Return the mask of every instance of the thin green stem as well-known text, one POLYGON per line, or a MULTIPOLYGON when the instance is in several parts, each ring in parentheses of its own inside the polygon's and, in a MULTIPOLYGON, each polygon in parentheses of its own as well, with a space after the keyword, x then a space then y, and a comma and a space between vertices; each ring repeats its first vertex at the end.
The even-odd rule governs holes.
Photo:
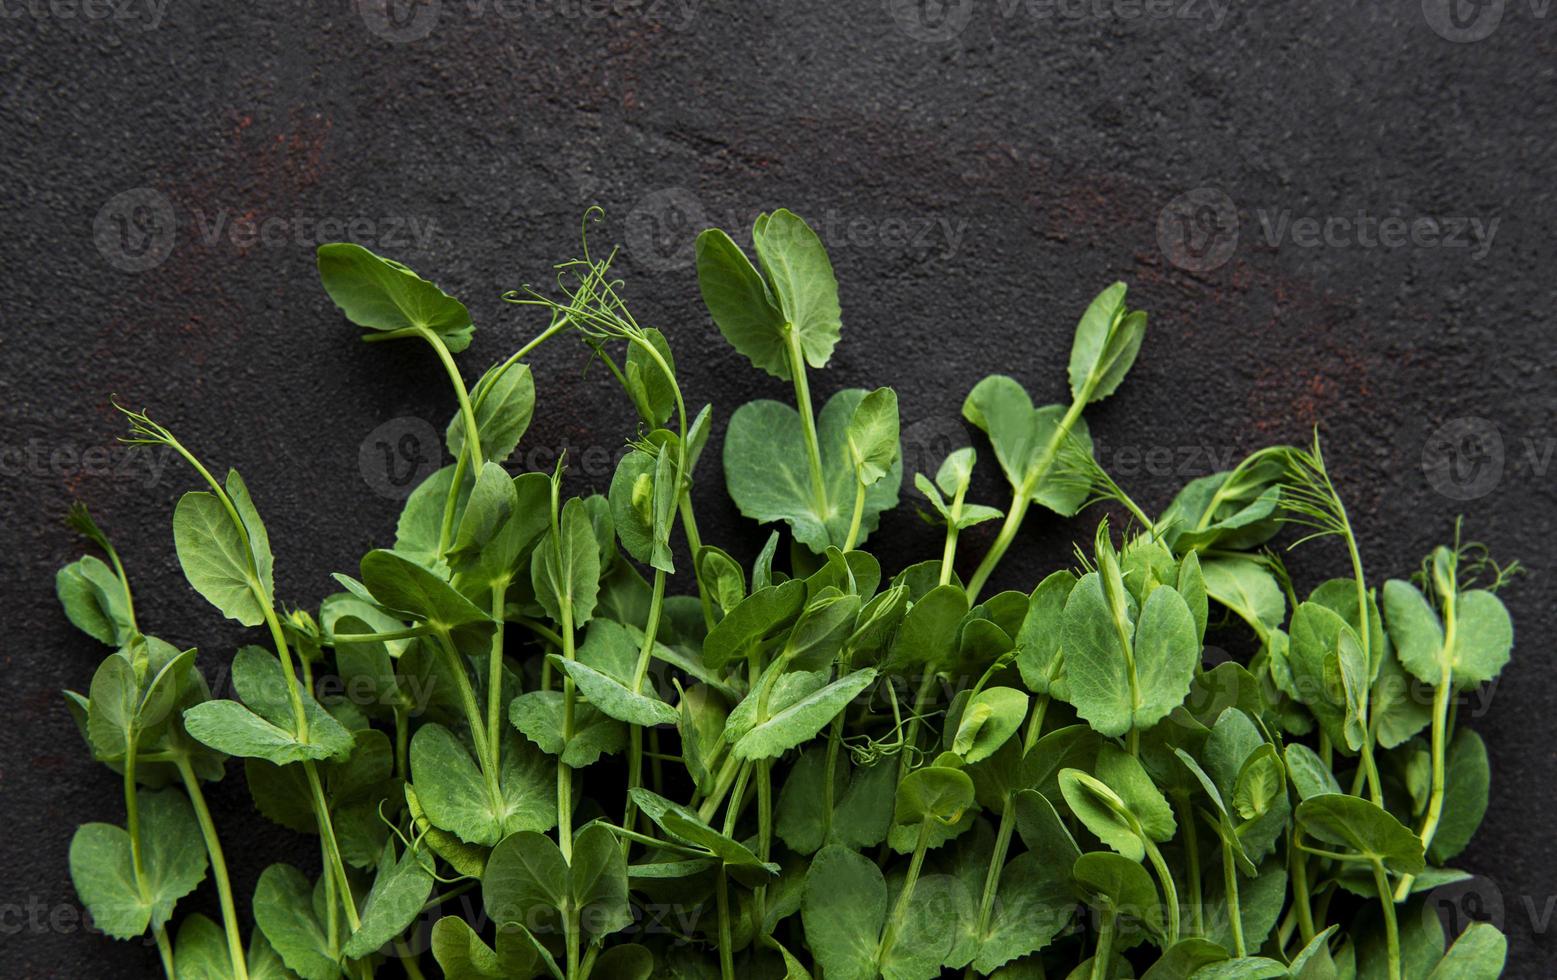
POLYGON ((921 723, 921 716, 934 690, 937 678, 936 672, 928 669, 917 690, 900 755, 898 782, 908 774, 913 754, 917 747, 917 739, 921 723))
POLYGON ((716 876, 716 898, 719 923, 719 933, 718 952, 720 963, 721 980, 734 980, 733 946, 728 889, 727 874, 721 866, 716 876))
POLYGON ((173 980, 176 976, 176 971, 172 945, 163 926, 157 926, 154 931, 154 936, 165 975, 169 980, 173 980))
POLYGON ((886 925, 877 951, 876 962, 883 963, 888 960, 912 898, 928 846, 932 818, 927 817, 921 820, 915 847, 903 885, 886 925))
POLYGON ((715 623, 712 597, 704 581, 696 557, 702 548, 702 544, 691 501, 691 493, 683 492, 678 503, 683 528, 689 550, 693 557, 693 570, 698 590, 700 603, 706 628, 711 630, 715 623))
POLYGON ((487 732, 488 767, 492 773, 501 773, 501 728, 503 708, 502 701, 505 624, 504 611, 509 580, 505 575, 493 583, 491 607, 495 630, 491 643, 488 664, 487 732))
POLYGON ((1241 958, 1247 955, 1241 915, 1241 904, 1239 896, 1236 867, 1231 842, 1224 836, 1222 840, 1222 864, 1224 887, 1235 956, 1241 958))
POLYGON ((1178 820, 1184 831, 1186 877, 1190 903, 1191 925, 1194 935, 1203 936, 1205 932, 1204 913, 1204 900, 1197 820, 1186 793, 1175 793, 1174 799, 1179 815, 1178 820))
POLYGON ((865 483, 856 478, 856 491, 850 526, 846 538, 843 550, 846 552, 854 550, 859 538, 867 489, 865 483))
POLYGON ((1316 933, 1310 894, 1307 856, 1300 848, 1289 845, 1289 860, 1293 897, 1293 904, 1297 917, 1298 927, 1304 943, 1311 941, 1316 933))
POLYGON ((325 858, 325 873, 333 877, 339 889, 340 904, 345 914, 351 932, 355 933, 361 925, 349 881, 346 875, 338 844, 330 817, 328 805, 316 765, 313 761, 304 759, 302 763, 309 786, 312 806, 319 831, 325 858))
POLYGON ((1181 936, 1180 908, 1176 885, 1169 869, 1160 851, 1154 842, 1143 836, 1142 838, 1148 860, 1152 865, 1160 881, 1167 905, 1167 930, 1170 943, 1178 940, 1181 936))
POLYGON ((1401 980, 1401 956, 1398 925, 1396 915, 1395 904, 1382 862, 1376 859, 1370 861, 1384 920, 1388 961, 1388 972, 1389 980, 1401 980))
POLYGON ((486 725, 466 668, 465 659, 456 646, 449 632, 440 628, 436 633, 440 648, 445 656, 448 669, 455 680, 455 684, 475 747, 477 757, 486 782, 490 801, 496 808, 502 799, 498 780, 499 770, 492 762, 491 748, 488 742, 486 725))
MULTIPOLYGON (((1438 683, 1435 687, 1431 723, 1431 788, 1427 810, 1419 833, 1424 849, 1430 848, 1441 820, 1444 804, 1446 784, 1446 760, 1449 735, 1449 714, 1453 684, 1452 655, 1457 639, 1457 605, 1455 593, 1449 590, 1443 600, 1444 640, 1440 651, 1438 683)), ((1407 875, 1402 877, 1394 893, 1396 901, 1403 901, 1410 893, 1415 876, 1407 875)))
MULTIPOLYGON (((1003 805, 994 848, 987 867, 980 901, 975 935, 982 938, 986 935, 990 922, 1012 836, 1016 825, 1014 804, 1010 793, 1003 797, 1003 805)), ((967 976, 973 976, 973 969, 970 963, 967 976)))
POLYGON ((1111 962, 1113 955, 1113 943, 1116 926, 1117 913, 1104 911, 1099 929, 1097 942, 1090 975, 1091 980, 1107 980, 1112 975, 1111 962))
POLYGON ((798 411, 801 420, 803 436, 805 440, 813 494, 813 504, 818 518, 825 525, 830 515, 815 420, 809 388, 804 357, 800 348, 798 335, 791 325, 786 325, 786 334, 789 364, 796 394, 798 411))
POLYGON ((177 766, 199 824, 215 879, 223 921, 223 925, 235 980, 247 980, 247 963, 239 927, 228 870, 223 850, 198 779, 186 755, 180 754, 177 766))
MULTIPOLYGON (((655 569, 651 593, 650 606, 644 632, 644 637, 635 668, 631 689, 634 694, 640 693, 649 668, 662 614, 667 575, 663 569, 655 569)), ((630 725, 628 792, 623 825, 630 830, 635 824, 637 808, 630 790, 642 786, 643 752, 643 728, 637 725, 630 725)))
POLYGON ((1011 507, 996 539, 968 583, 969 603, 976 601, 988 579, 1014 540, 1032 500, 1032 496, 1049 472, 1058 456, 1058 451, 1081 413, 1091 393, 1089 389, 1081 392, 1074 400, 1052 434, 1041 455, 1015 490, 1011 507))

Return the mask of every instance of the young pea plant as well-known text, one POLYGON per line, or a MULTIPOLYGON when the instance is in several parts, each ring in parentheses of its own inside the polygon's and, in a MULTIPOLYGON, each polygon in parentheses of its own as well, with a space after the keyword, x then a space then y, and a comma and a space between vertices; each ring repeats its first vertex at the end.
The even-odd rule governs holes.
POLYGON ((457 359, 473 342, 468 308, 405 266, 344 242, 319 249, 320 280, 342 315, 371 341, 414 338, 430 346, 452 385, 446 463, 407 497, 392 537, 307 607, 277 601, 272 546, 254 496, 235 470, 219 481, 167 428, 131 412, 131 441, 172 447, 205 485, 176 502, 173 543, 188 583, 228 618, 264 633, 232 655, 232 699, 212 699, 193 654, 143 634, 120 556, 82 509, 71 521, 102 552, 61 569, 57 589, 70 621, 112 648, 84 695, 66 694, 94 755, 122 777, 125 825, 86 824, 71 845, 70 872, 99 929, 124 939, 150 932, 168 977, 332 979, 431 972, 456 980, 781 977, 850 980, 998 977, 1477 980, 1501 974, 1507 942, 1492 925, 1474 923, 1450 944, 1425 895, 1467 875, 1452 866, 1488 808, 1487 750, 1454 705, 1509 662, 1513 626, 1498 594, 1512 573, 1455 535, 1412 579, 1367 580, 1358 536, 1319 446, 1259 448, 1231 470, 1192 479, 1155 518, 1096 461, 1082 410, 1117 390, 1142 346, 1145 322, 1116 283, 1089 304, 1070 345, 1070 404, 1035 408, 1021 381, 1000 375, 979 382, 962 405, 974 440, 912 480, 939 535, 924 560, 890 570, 864 548, 903 485, 898 394, 890 387, 837 391, 815 412, 811 379, 843 340, 837 282, 821 240, 797 215, 781 209, 756 219, 749 257, 718 229, 697 238, 697 276, 713 327, 756 368, 793 385, 795 405, 762 399, 733 408, 721 450, 725 488, 742 514, 776 527, 751 561, 703 539, 692 499, 715 408, 690 413, 682 333, 643 325, 608 251, 558 263, 552 290, 510 290, 512 309, 545 317, 541 330, 469 385, 457 359), (549 472, 510 471, 537 408, 529 354, 564 333, 579 339, 619 383, 636 416, 608 485, 576 493, 565 459, 549 472), (319 836, 322 875, 275 863, 258 878, 246 926, 201 789, 238 758, 257 811, 294 833, 319 836), (989 591, 1034 502, 1063 517, 1101 503, 1125 518, 1079 529, 1092 540, 1020 590, 989 591), (1275 549, 1293 524, 1343 545, 1345 573, 1300 592, 1275 549), (991 451, 1013 493, 1004 511, 971 500, 978 453, 991 451), (223 922, 172 914, 211 869, 223 922), (1252 656, 1206 663, 1208 633, 1253 635, 1252 656), (986 546, 968 581, 956 569, 969 544, 986 546))

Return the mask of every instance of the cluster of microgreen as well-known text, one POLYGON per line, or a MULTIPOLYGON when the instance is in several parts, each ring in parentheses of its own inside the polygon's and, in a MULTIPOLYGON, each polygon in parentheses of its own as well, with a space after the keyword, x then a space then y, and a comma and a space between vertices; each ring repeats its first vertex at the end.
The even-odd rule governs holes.
POLYGON ((666 337, 630 314, 606 256, 559 265, 554 298, 527 287, 505 298, 549 317, 545 331, 468 388, 454 360, 474 330, 466 307, 408 269, 348 243, 318 250, 324 289, 369 341, 420 339, 439 355, 459 404, 446 436, 452 462, 414 489, 390 548, 371 551, 312 612, 277 605, 272 548, 254 498, 235 470, 220 481, 165 427, 131 412, 132 441, 171 447, 205 484, 176 502, 173 540, 189 584, 228 618, 266 633, 232 658, 233 699, 213 699, 194 654, 142 633, 123 564, 83 509, 72 520, 109 558, 85 557, 61 570, 57 590, 71 621, 115 650, 70 705, 96 758, 122 774, 127 825, 85 824, 70 846, 71 876, 97 927, 116 938, 153 935, 168 975, 184 978, 368 977, 381 967, 423 977, 426 948, 447 978, 929 978, 946 975, 1033 978, 1480 980, 1501 974, 1506 942, 1493 926, 1473 923, 1449 945, 1423 894, 1466 876, 1444 865, 1467 845, 1487 805, 1487 756, 1478 736, 1455 721, 1456 697, 1498 675, 1513 645, 1510 620, 1495 591, 1509 573, 1460 541, 1434 551, 1417 577, 1373 587, 1319 447, 1275 447, 1184 486, 1160 518, 1150 518, 1096 462, 1082 411, 1119 387, 1143 343, 1146 314, 1126 309, 1122 283, 1102 291, 1079 320, 1069 361, 1070 404, 1036 407, 1017 380, 997 374, 977 384, 962 406, 1013 490, 1005 511, 967 500, 977 449, 954 450, 932 476, 914 474, 927 519, 946 528, 942 554, 890 576, 862 546, 902 484, 897 397, 891 389, 838 391, 815 413, 807 373, 826 365, 841 334, 836 281, 823 245, 801 218, 780 209, 751 229, 757 264, 721 230, 697 239, 698 283, 715 326, 755 367, 794 384, 796 405, 753 400, 731 415, 723 448, 724 485, 744 515, 788 528, 787 574, 776 530, 749 569, 700 539, 692 502, 712 409, 690 416, 666 337), (561 474, 505 470, 532 418, 536 390, 525 357, 547 338, 580 336, 619 380, 640 420, 606 494, 564 499, 561 474), (320 877, 278 862, 258 878, 247 942, 201 783, 222 778, 236 758, 265 818, 320 840, 320 877), (1118 541, 1102 521, 1091 546, 1028 592, 982 593, 1034 503, 1065 517, 1102 500, 1128 512, 1131 532, 1118 541), (1300 597, 1271 543, 1286 524, 1342 543, 1349 570, 1300 597), (1258 648, 1245 662, 1202 663, 1211 617, 1258 648), (170 937, 172 912, 211 868, 224 922, 187 914, 170 937), (956 573, 963 531, 1003 521, 966 583, 956 573), (485 915, 460 916, 456 896, 476 889, 485 915), (672 596, 677 544, 693 559, 672 596))

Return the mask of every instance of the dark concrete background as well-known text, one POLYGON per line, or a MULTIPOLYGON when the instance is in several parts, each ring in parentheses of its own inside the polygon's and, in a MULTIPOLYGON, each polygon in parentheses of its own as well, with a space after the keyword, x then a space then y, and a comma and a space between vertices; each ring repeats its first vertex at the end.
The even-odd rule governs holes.
MULTIPOLYGON (((1140 361, 1116 397, 1088 412, 1106 465, 1152 511, 1186 481, 1267 442, 1303 440, 1316 424, 1361 533, 1372 578, 1406 574, 1464 512, 1470 533, 1531 570, 1507 591, 1518 634, 1514 661, 1479 718, 1495 766, 1491 811, 1461 865, 1484 876, 1469 897, 1511 934, 1511 977, 1552 975, 1557 693, 1549 667, 1553 517, 1552 197, 1557 21, 1536 4, 1491 2, 1457 30, 1440 0, 1311 4, 1176 0, 1169 6, 953 0, 928 20, 919 2, 624 0, 605 12, 591 0, 426 0, 406 22, 337 2, 250 4, 136 0, 110 8, 8 0, 0 43, 4 290, 0 366, 4 586, 0 974, 9 977, 134 977, 157 971, 154 950, 83 932, 64 859, 77 822, 122 819, 118 785, 80 745, 57 691, 84 687, 104 651, 68 626, 54 603, 52 572, 82 550, 60 521, 71 499, 85 500, 127 556, 146 627, 180 645, 199 645, 214 677, 241 638, 181 581, 168 519, 191 476, 165 457, 127 455, 109 395, 148 409, 212 463, 244 472, 275 541, 279 595, 311 606, 366 548, 389 541, 398 508, 377 447, 441 427, 453 408, 443 376, 423 349, 363 346, 316 285, 313 244, 351 236, 416 268, 468 302, 481 329, 463 363, 469 378, 539 329, 538 319, 498 298, 575 252, 582 209, 599 202, 610 216, 595 242, 621 241, 635 310, 671 336, 689 392, 724 419, 747 397, 786 394, 722 344, 702 311, 690 265, 691 235, 710 222, 745 235, 757 210, 788 205, 821 226, 843 287, 845 338, 816 389, 890 384, 899 389, 910 453, 948 449, 962 396, 986 372, 1012 372, 1041 400, 1062 399, 1070 330, 1091 294, 1118 278, 1153 319, 1140 361), (1293 219, 1441 219, 1446 239, 1467 219, 1494 233, 1482 248, 1424 237, 1387 247, 1367 227, 1314 244, 1293 219), (1483 440, 1453 473, 1423 471, 1433 443, 1467 432, 1483 440)), ((535 357, 540 402, 527 448, 572 448, 577 488, 606 485, 600 456, 621 446, 631 416, 605 374, 566 340, 535 357)), ((309 863, 312 849, 251 813, 240 774, 210 792, 244 901, 258 871, 279 854, 309 863)), ((1024 587, 1062 563, 1092 524, 1034 516, 999 580, 1024 587)), ((747 556, 763 538, 725 502, 715 453, 699 473, 704 536, 747 556)), ((873 539, 892 565, 936 553, 937 537, 904 509, 873 539)), ((1338 567, 1341 555, 1322 543, 1293 559, 1302 587, 1338 567)))

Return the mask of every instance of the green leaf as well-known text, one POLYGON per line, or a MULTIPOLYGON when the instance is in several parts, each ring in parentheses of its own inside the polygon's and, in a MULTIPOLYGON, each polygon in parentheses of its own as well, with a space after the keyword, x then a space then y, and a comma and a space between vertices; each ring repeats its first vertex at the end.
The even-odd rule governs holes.
POLYGON ((965 399, 962 409, 963 417, 987 434, 1010 486, 1063 517, 1076 513, 1089 495, 1090 477, 1072 462, 1068 448, 1090 453, 1092 445, 1084 419, 1075 418, 1068 431, 1060 427, 1067 411, 1057 404, 1035 409, 1026 391, 1013 378, 997 374, 981 380, 965 399))
POLYGON ((1096 778, 1114 792, 1148 837, 1155 841, 1164 842, 1170 840, 1176 831, 1176 823, 1171 806, 1147 773, 1139 759, 1108 743, 1099 750, 1095 768, 1096 778))
MULTIPOLYGON (((826 499, 818 504, 812 482, 799 412, 784 403, 759 399, 742 405, 730 418, 724 446, 724 465, 728 492, 744 516, 762 523, 787 521, 796 539, 820 555, 829 545, 841 547, 846 543, 856 494, 856 481, 848 444, 847 425, 867 393, 861 389, 846 389, 833 395, 822 409, 816 425, 826 499)), ((859 542, 863 542, 878 525, 880 513, 896 506, 901 482, 901 459, 892 463, 885 476, 866 491, 859 542)))
MULTIPOLYGON (((531 423, 535 402, 535 388, 530 366, 521 362, 501 362, 488 369, 469 394, 484 462, 503 463, 511 456, 531 423)), ((457 460, 464 451, 466 434, 465 420, 462 412, 456 413, 446 429, 446 443, 450 453, 457 460)))
POLYGON ((1064 637, 1067 695, 1079 715, 1105 736, 1122 736, 1131 729, 1148 729, 1184 701, 1200 657, 1200 647, 1192 614, 1179 592, 1167 585, 1152 590, 1136 622, 1118 620, 1104 592, 1103 579, 1095 572, 1082 577, 1067 597, 1064 614, 1064 637), (1122 647, 1129 641, 1130 652, 1122 647))
POLYGON ((1456 686, 1462 689, 1493 680, 1508 662, 1513 641, 1511 618, 1501 600, 1489 590, 1475 590, 1460 594, 1457 599, 1457 624, 1453 663, 1453 675, 1456 686))
POLYGON ((889 654, 884 666, 888 669, 899 670, 923 668, 937 669, 948 663, 954 654, 959 626, 969 611, 967 594, 960 586, 948 584, 934 587, 910 606, 889 648, 889 654))
POLYGON ((139 792, 139 836, 144 876, 138 880, 133 864, 130 834, 124 828, 104 823, 85 823, 77 829, 69 848, 70 874, 78 895, 97 928, 117 939, 129 939, 169 922, 175 903, 195 889, 206 874, 207 858, 195 815, 187 799, 179 790, 139 792))
POLYGON ((375 599, 387 608, 400 612, 437 630, 449 630, 464 625, 490 622, 490 616, 474 605, 441 577, 423 566, 395 552, 380 549, 368 552, 360 561, 361 580, 375 599))
POLYGON ((795 761, 781 790, 775 812, 775 832, 790 848, 800 854, 811 855, 827 844, 842 844, 857 850, 877 845, 885 839, 890 828, 897 769, 890 758, 859 769, 851 765, 847 752, 840 752, 834 767, 833 815, 826 821, 824 790, 826 752, 820 748, 803 752, 795 761))
POLYGON ((1270 980, 1287 977, 1288 973, 1286 965, 1276 960, 1260 956, 1251 956, 1226 960, 1201 967, 1193 975, 1193 980, 1270 980))
POLYGON ((341 975, 337 963, 339 951, 330 944, 324 929, 315 915, 316 891, 300 871, 290 865, 280 863, 267 866, 256 885, 252 905, 256 925, 289 969, 305 980, 334 980, 341 975))
POLYGON ((414 828, 432 851, 451 865, 460 875, 471 878, 479 878, 483 871, 490 848, 465 843, 455 835, 433 825, 426 815, 414 788, 408 782, 404 787, 407 810, 412 819, 414 828))
POLYGON ((653 427, 663 425, 676 410, 675 361, 667 341, 661 331, 651 327, 643 330, 643 337, 670 369, 670 377, 641 343, 633 342, 628 343, 624 372, 627 388, 642 417, 653 427))
POLYGON ((578 627, 586 625, 592 616, 599 594, 601 571, 600 550, 586 506, 580 498, 572 498, 563 506, 559 521, 559 532, 547 536, 535 551, 532 566, 532 582, 537 599, 550 618, 561 624, 563 603, 571 605, 573 626, 578 627))
POLYGON ((358 245, 350 243, 327 243, 318 247, 317 261, 321 282, 333 301, 351 322, 374 331, 425 329, 439 336, 451 352, 459 353, 468 346, 474 330, 469 313, 465 306, 400 263, 380 257, 358 245))
POLYGON ((874 390, 859 401, 846 427, 846 438, 851 459, 859 481, 869 487, 885 477, 900 458, 898 401, 895 391, 885 387, 874 390))
POLYGON ((1168 948, 1143 976, 1141 980, 1191 980, 1197 970, 1205 966, 1229 959, 1227 950, 1215 943, 1201 937, 1189 937, 1178 941, 1168 948))
POLYGON ((235 701, 216 700, 196 705, 185 713, 184 722, 189 734, 204 745, 230 756, 264 759, 277 765, 285 765, 305 759, 323 760, 350 750, 337 737, 342 733, 350 735, 336 723, 338 733, 327 728, 318 733, 310 729, 308 742, 298 739, 294 732, 271 723, 235 701), (323 743, 315 740, 322 737, 323 743))
POLYGON ((1138 311, 1127 311, 1124 305, 1126 287, 1124 283, 1114 283, 1094 298, 1078 324, 1073 341, 1068 372, 1072 395, 1078 402, 1089 403, 1103 400, 1117 388, 1137 356, 1146 328, 1146 313, 1138 311))
POLYGON ((1028 611, 1016 639, 1016 659, 1024 684, 1035 694, 1049 694, 1062 669, 1063 661, 1061 655, 1065 604, 1078 579, 1070 571, 1060 570, 1049 575, 1036 587, 1030 597, 1028 611))
POLYGON ((1116 914, 1123 914, 1150 924, 1157 920, 1158 893, 1148 873, 1138 862, 1111 852, 1098 851, 1080 855, 1072 869, 1072 875, 1085 902, 1095 909, 1116 914))
POLYGON ((876 670, 864 668, 839 679, 784 707, 764 720, 760 720, 735 742, 732 751, 737 758, 746 759, 774 758, 814 737, 856 697, 876 680, 876 670))
POLYGON ((1260 634, 1280 627, 1286 618, 1286 601, 1280 585, 1266 567, 1250 559, 1239 557, 1225 557, 1205 560, 1200 564, 1208 595, 1240 617, 1260 634))
POLYGON ((805 605, 806 589, 804 582, 797 580, 758 588, 754 577, 752 594, 735 606, 727 610, 727 614, 708 634, 703 646, 703 660, 708 667, 718 669, 733 661, 743 659, 756 647, 778 635, 792 624, 805 605))
POLYGON ((360 959, 388 945, 419 917, 433 887, 432 859, 420 857, 414 849, 408 849, 396 860, 392 843, 386 843, 380 859, 376 877, 362 908, 359 928, 353 932, 342 948, 343 956, 352 959, 360 959))
POLYGON ((677 710, 655 696, 651 690, 647 693, 635 692, 619 680, 580 661, 568 661, 553 653, 548 658, 552 664, 573 679, 580 692, 598 710, 608 716, 630 724, 645 727, 676 724, 679 719, 677 710))
POLYGON ((181 980, 231 980, 233 973, 232 963, 223 932, 210 918, 198 913, 186 915, 180 924, 174 943, 175 975, 181 980))
POLYGON ((499 924, 519 923, 537 936, 560 935, 562 923, 569 912, 577 912, 586 931, 601 937, 631 924, 625 859, 615 836, 602 825, 592 824, 580 832, 575 840, 571 867, 554 841, 539 833, 523 832, 508 836, 494 848, 482 881, 483 902, 488 914, 499 924))
POLYGON ((255 592, 259 590, 268 595, 272 586, 269 578, 257 579, 251 569, 247 538, 232 523, 227 509, 212 492, 188 492, 181 497, 174 511, 174 538, 180 564, 191 586, 227 617, 247 626, 258 626, 264 622, 265 606, 255 592))
POLYGON ((1284 752, 1287 772, 1301 800, 1324 794, 1338 794, 1342 791, 1332 772, 1312 749, 1305 745, 1296 742, 1286 745, 1284 752))
POLYGON ((846 639, 851 634, 861 606, 860 596, 853 594, 841 593, 829 586, 814 596, 802 612, 779 654, 782 669, 803 670, 825 670, 832 664, 846 639))
POLYGON ((68 618, 79 629, 103 643, 118 647, 128 643, 135 630, 124 586, 116 575, 104 562, 93 556, 86 556, 60 568, 56 575, 56 594, 68 618))
POLYGON ((944 825, 956 824, 974 804, 974 788, 971 778, 961 770, 945 766, 931 765, 913 771, 903 778, 897 787, 893 819, 894 824, 916 825, 924 821, 932 821, 944 825))
POLYGON ((707 229, 699 235, 696 244, 696 264, 701 294, 712 318, 728 343, 760 369, 784 381, 790 377, 784 316, 766 282, 739 247, 720 229, 707 229))
POLYGON ((1272 810, 1279 796, 1283 796, 1285 791, 1285 773, 1274 745, 1267 743, 1248 756, 1236 778, 1232 805, 1244 820, 1256 820, 1272 810))
POLYGON ((692 811, 642 787, 634 787, 630 793, 631 799, 645 815, 672 839, 693 847, 701 848, 721 861, 733 876, 751 888, 766 884, 780 872, 779 865, 761 861, 743 844, 712 829, 692 811))
POLYGON ((449 553, 450 564, 458 566, 465 563, 458 560, 478 557, 507 526, 519 505, 516 487, 513 481, 499 464, 488 461, 481 466, 459 521, 449 553))
POLYGON ((1294 696, 1308 707, 1333 741, 1356 751, 1361 748, 1366 736, 1367 693, 1371 678, 1369 665, 1363 656, 1357 635, 1341 616, 1329 608, 1311 601, 1300 604, 1294 612, 1290 627, 1291 642, 1289 652, 1294 696))
POLYGON ((875 980, 878 939, 887 915, 887 886, 881 871, 874 862, 840 845, 829 845, 819 852, 807 872, 801 913, 806 939, 820 968, 828 980, 875 980))
POLYGON ((1487 808, 1490 779, 1488 757, 1484 743, 1477 733, 1467 728, 1461 728, 1456 733, 1446 755, 1445 794, 1440 822, 1428 850, 1428 856, 1436 863, 1442 864, 1461 853, 1470 842, 1481 823, 1487 808))
POLYGON ((610 487, 608 497, 616 530, 623 546, 634 559, 648 564, 654 545, 654 510, 656 479, 656 457, 635 448, 624 455, 617 465, 610 487))
POLYGON ((603 755, 613 755, 625 748, 627 737, 622 723, 587 704, 575 704, 573 739, 563 743, 563 694, 559 691, 529 691, 510 701, 508 717, 513 726, 549 755, 560 756, 562 762, 572 768, 581 768, 594 764, 603 755))
POLYGON ((308 692, 299 692, 308 728, 306 739, 298 738, 286 679, 279 660, 265 649, 247 645, 235 655, 232 666, 233 685, 243 703, 217 699, 194 705, 183 714, 185 728, 194 739, 227 755, 245 758, 261 758, 280 766, 302 760, 346 759, 356 745, 350 732, 335 719, 308 692))
POLYGON ((556 823, 555 769, 538 749, 511 733, 504 734, 499 790, 502 799, 493 800, 481 772, 466 745, 440 724, 425 724, 416 731, 410 746, 411 773, 419 803, 431 823, 471 844, 493 846, 506 835, 520 831, 544 831, 556 823))
POLYGON ((991 756, 1018 731, 1026 717, 1028 705, 1027 694, 1012 688, 990 686, 972 697, 963 706, 951 749, 962 757, 965 764, 971 765, 991 756))
POLYGON ((1132 861, 1142 861, 1146 855, 1141 833, 1136 830, 1138 826, 1123 799, 1103 782, 1077 769, 1064 769, 1059 774, 1059 786, 1064 799, 1077 819, 1103 843, 1132 861))
POLYGON ((716 547, 706 545, 697 554, 696 561, 698 576, 720 609, 727 614, 746 598, 746 583, 744 570, 729 554, 716 547))
POLYGON ((434 958, 449 980, 508 980, 513 977, 532 977, 538 969, 538 957, 533 947, 517 929, 498 928, 496 950, 488 946, 462 918, 454 915, 446 915, 436 921, 431 929, 431 947, 434 958))
POLYGON ((1482 922, 1471 922, 1429 975, 1427 980, 1495 980, 1502 975, 1507 953, 1507 940, 1495 926, 1482 922))
POLYGON ((978 973, 987 975, 1008 962, 1045 948, 1070 922, 1074 900, 1069 878, 1048 873, 1045 865, 1051 858, 1028 852, 1019 855, 1007 863, 1001 875, 989 927, 978 939, 978 950, 972 966, 978 973))
POLYGON ((800 217, 785 209, 779 209, 769 214, 758 215, 753 228, 753 244, 771 292, 786 322, 787 328, 795 337, 807 363, 814 368, 825 367, 840 336, 841 320, 836 279, 825 249, 818 236, 800 217))
POLYGON ((1417 874, 1425 868, 1421 840, 1385 810, 1366 800, 1342 794, 1323 794, 1304 800, 1296 809, 1296 821, 1302 831, 1322 842, 1341 846, 1367 859, 1380 861, 1391 870, 1403 874, 1417 874))

